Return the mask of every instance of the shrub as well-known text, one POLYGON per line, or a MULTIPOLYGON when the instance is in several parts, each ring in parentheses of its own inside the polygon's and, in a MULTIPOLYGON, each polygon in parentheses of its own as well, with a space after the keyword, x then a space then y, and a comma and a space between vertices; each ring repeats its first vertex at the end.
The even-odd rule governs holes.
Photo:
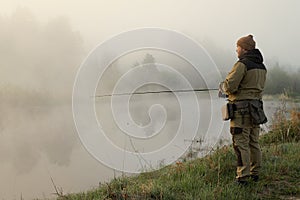
POLYGON ((280 105, 274 114, 272 121, 271 130, 266 134, 262 135, 260 139, 262 144, 280 143, 289 142, 299 142, 300 140, 300 112, 299 107, 295 106, 295 105, 290 107, 292 108, 288 109, 287 106, 287 102, 288 98, 286 95, 282 95, 281 98, 281 103, 280 105))

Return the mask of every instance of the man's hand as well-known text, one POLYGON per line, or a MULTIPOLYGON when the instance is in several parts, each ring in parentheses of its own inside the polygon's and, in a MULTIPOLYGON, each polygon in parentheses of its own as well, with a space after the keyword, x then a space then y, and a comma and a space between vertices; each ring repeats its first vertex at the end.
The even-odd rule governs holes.
POLYGON ((223 83, 225 82, 221 82, 219 85, 219 90, 218 97, 221 98, 226 98, 229 96, 227 95, 226 95, 223 89, 223 83))
POLYGON ((227 98, 228 96, 226 94, 222 93, 223 92, 219 90, 218 97, 221 98, 227 98))

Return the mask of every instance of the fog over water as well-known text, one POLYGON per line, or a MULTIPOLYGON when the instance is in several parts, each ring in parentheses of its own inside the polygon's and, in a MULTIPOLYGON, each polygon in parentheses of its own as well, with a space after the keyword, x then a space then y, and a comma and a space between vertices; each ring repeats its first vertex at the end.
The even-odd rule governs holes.
MULTIPOLYGON (((300 70, 298 51, 300 44, 299 12, 300 2, 296 0, 280 1, 259 1, 243 2, 232 0, 224 2, 216 1, 185 1, 175 2, 170 0, 160 1, 123 1, 119 0, 105 1, 62 1, 14 0, 8 1, 0 0, 0 60, 1 64, 0 87, 0 199, 9 199, 55 197, 51 177, 58 187, 62 187, 65 193, 84 191, 98 186, 99 182, 107 181, 121 173, 102 165, 88 153, 79 139, 73 119, 72 108, 72 92, 77 70, 90 51, 106 39, 121 32, 142 27, 159 27, 179 31, 203 45, 219 68, 221 75, 225 75, 236 60, 235 43, 238 37, 251 33, 265 56, 267 67, 271 67, 274 63, 278 62, 290 70, 300 70)), ((118 146, 127 150, 144 152, 158 149, 175 136, 181 117, 180 105, 174 94, 165 94, 135 95, 130 98, 129 108, 132 119, 139 125, 144 126, 150 123, 149 109, 154 103, 163 105, 167 114, 166 124, 160 133, 152 138, 152 143, 142 140, 133 140, 134 148, 116 125, 111 112, 110 98, 95 98, 96 115, 110 139, 118 146)), ((142 64, 153 64, 152 68, 159 78, 170 80, 174 86, 180 86, 181 82, 175 81, 168 71, 160 71, 154 63, 161 63, 170 66, 186 77, 194 88, 205 88, 207 83, 187 61, 171 53, 152 49, 147 49, 128 53, 113 62, 105 72, 97 87, 96 94, 111 94, 119 78, 133 68, 142 64)), ((196 96, 200 103, 201 127, 196 138, 204 139, 202 146, 203 150, 209 150, 216 145, 230 142, 230 135, 228 131, 228 123, 223 123, 219 112, 215 113, 216 118, 212 120, 211 105, 217 106, 217 111, 225 103, 224 99, 217 98, 217 93, 197 92, 196 96), (207 132, 210 123, 215 123, 211 132, 207 132)), ((141 87, 136 91, 166 90, 163 86, 152 84, 141 87)), ((269 117, 277 106, 277 102, 266 102, 265 106, 269 117)), ((216 86, 219 81, 214 73, 207 79, 216 86)), ((159 126, 155 124, 144 133, 149 136, 159 126)))

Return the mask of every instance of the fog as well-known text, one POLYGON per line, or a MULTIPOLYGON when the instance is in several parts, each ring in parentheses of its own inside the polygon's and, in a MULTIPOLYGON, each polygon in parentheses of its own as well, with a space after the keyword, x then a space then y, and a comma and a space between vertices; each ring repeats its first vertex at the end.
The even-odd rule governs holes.
MULTIPOLYGON (((0 198, 5 199, 19 199, 21 195, 26 199, 49 197, 55 197, 51 177, 58 186, 63 188, 65 193, 83 191, 97 186, 99 182, 108 181, 115 175, 120 174, 98 162, 86 151, 78 137, 72 115, 72 91, 77 71, 89 52, 106 39, 125 31, 143 27, 159 27, 178 31, 192 38, 203 46, 211 56, 223 76, 226 74, 236 60, 235 43, 238 38, 251 33, 263 53, 268 67, 276 63, 286 66, 291 70, 300 70, 300 60, 298 53, 300 29, 298 25, 300 17, 299 10, 300 2, 296 0, 280 1, 259 1, 243 2, 235 0, 226 1, 183 1, 175 2, 170 0, 158 1, 140 1, 136 0, 126 1, 117 0, 107 1, 62 1, 14 0, 8 1, 0 0, 0 60, 1 64, 0 83, 0 198)), ((135 66, 147 63, 163 63, 173 67, 188 78, 194 88, 205 88, 204 78, 195 73, 189 63, 172 54, 152 49, 132 52, 113 62, 97 85, 97 94, 110 94, 119 78, 135 66)), ((180 120, 180 113, 176 99, 172 94, 158 97, 133 96, 131 100, 130 108, 133 120, 142 125, 149 124, 148 108, 155 103, 160 103, 167 109, 169 124, 162 130, 167 134, 160 137, 154 145, 145 145, 143 141, 137 141, 136 148, 140 151, 153 150, 160 147, 172 136, 180 120)), ((96 99, 97 117, 105 124, 104 129, 113 134, 109 136, 120 148, 124 148, 124 141, 111 118, 109 99, 96 99)), ((228 140, 226 124, 221 136, 217 134, 210 137, 211 141, 206 141, 208 146, 220 139, 228 140)), ((139 91, 160 90, 165 88, 155 85, 144 85, 139 91)), ((162 77, 171 80, 170 73, 158 71, 162 77)), ((216 84, 220 81, 213 75, 209 80, 216 84)), ((207 98, 206 94, 198 95, 199 99, 207 98)), ((215 99, 214 104, 219 105, 223 101, 215 99)), ((176 80, 173 85, 181 85, 176 80)), ((223 123, 218 119, 214 119, 218 123, 223 123)), ((210 115, 209 110, 204 114, 210 115)), ((209 128, 205 126, 203 132, 209 128)))

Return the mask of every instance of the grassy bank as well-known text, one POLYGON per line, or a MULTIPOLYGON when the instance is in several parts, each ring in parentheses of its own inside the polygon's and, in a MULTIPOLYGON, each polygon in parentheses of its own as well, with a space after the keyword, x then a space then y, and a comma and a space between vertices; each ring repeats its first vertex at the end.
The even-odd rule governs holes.
POLYGON ((268 144, 263 146, 263 163, 261 176, 261 180, 257 183, 254 182, 245 187, 238 186, 234 183, 235 171, 235 156, 231 146, 226 146, 216 151, 211 155, 189 162, 175 164, 154 172, 141 174, 134 177, 123 177, 112 180, 110 183, 106 183, 94 190, 85 193, 71 194, 60 197, 57 199, 76 199, 80 200, 85 199, 289 199, 300 198, 300 143, 294 143, 268 144))
POLYGON ((58 199, 86 200, 107 199, 117 200, 134 199, 158 199, 177 200, 188 199, 192 200, 197 199, 300 199, 300 116, 299 110, 294 110, 288 120, 283 112, 278 112, 275 117, 270 132, 260 137, 263 155, 263 163, 259 182, 252 182, 247 186, 239 186, 234 182, 235 174, 236 158, 232 146, 225 146, 216 150, 206 157, 187 162, 179 162, 156 171, 147 173, 143 173, 137 176, 115 178, 110 183, 103 183, 100 187, 90 191, 82 193, 65 195, 61 195, 58 199))

